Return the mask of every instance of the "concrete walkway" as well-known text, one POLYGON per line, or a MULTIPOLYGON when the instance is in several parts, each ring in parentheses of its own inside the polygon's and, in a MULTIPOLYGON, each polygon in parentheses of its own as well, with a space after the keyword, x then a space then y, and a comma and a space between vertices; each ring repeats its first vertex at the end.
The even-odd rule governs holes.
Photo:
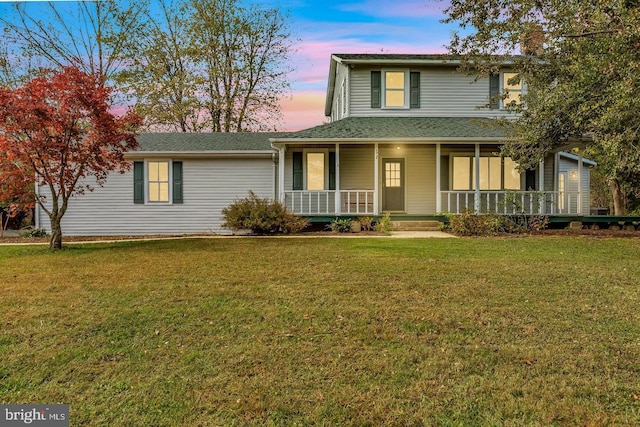
MULTIPOLYGON (((165 240, 188 239, 238 239, 257 238, 261 239, 266 238, 288 239, 293 238, 456 238, 456 236, 439 231, 394 231, 387 235, 377 235, 361 233, 340 233, 306 234, 268 236, 216 235, 195 235, 173 236, 161 237, 163 236, 155 236, 147 238, 143 237, 132 239, 110 239, 107 237, 101 240, 71 241, 65 241, 63 236, 63 245, 76 244, 109 243, 142 241, 165 240)), ((35 245, 48 245, 48 242, 11 242, 3 243, 0 238, 0 246, 35 245)), ((16 237, 20 235, 13 230, 9 230, 12 234, 5 233, 5 237, 16 237)))

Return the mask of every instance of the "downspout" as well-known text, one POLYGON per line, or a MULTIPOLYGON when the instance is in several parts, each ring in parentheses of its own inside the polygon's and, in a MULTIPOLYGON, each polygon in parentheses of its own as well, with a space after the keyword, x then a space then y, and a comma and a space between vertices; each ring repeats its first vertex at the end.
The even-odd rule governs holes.
POLYGON ((544 168, 545 164, 544 158, 540 160, 538 168, 539 169, 538 182, 539 191, 541 195, 539 202, 539 214, 543 214, 546 213, 545 199, 544 194, 544 168))
POLYGON ((578 197, 577 206, 578 214, 582 216, 583 210, 583 202, 582 198, 583 192, 583 157, 582 152, 580 149, 578 152, 578 197))
POLYGON ((278 200, 278 189, 279 185, 278 180, 277 156, 275 151, 273 151, 272 154, 273 172, 272 174, 273 178, 272 183, 273 181, 273 190, 272 192, 273 200, 278 200))
POLYGON ((436 205, 436 213, 438 214, 442 211, 441 204, 442 204, 441 187, 441 144, 437 142, 436 147, 436 205))

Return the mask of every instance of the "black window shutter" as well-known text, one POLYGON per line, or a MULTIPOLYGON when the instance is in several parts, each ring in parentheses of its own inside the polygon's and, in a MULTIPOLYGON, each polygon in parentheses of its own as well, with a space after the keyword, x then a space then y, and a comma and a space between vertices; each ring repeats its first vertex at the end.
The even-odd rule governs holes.
POLYGON ((303 152, 292 152, 293 158, 293 190, 303 190, 303 152))
POLYGON ((133 163, 134 181, 134 204, 144 204, 144 162, 137 161, 133 163))
POLYGON ((381 71, 371 71, 371 108, 381 108, 381 71))
POLYGON ((410 108, 420 108, 420 72, 410 72, 410 108))
POLYGON ((329 152, 329 190, 336 190, 336 153, 334 152, 329 152))
POLYGON ((173 181, 173 204, 183 204, 183 165, 182 161, 174 161, 172 165, 173 171, 172 177, 173 181))
POLYGON ((498 74, 491 74, 489 78, 490 80, 490 109, 499 109, 499 95, 500 91, 499 76, 498 74))

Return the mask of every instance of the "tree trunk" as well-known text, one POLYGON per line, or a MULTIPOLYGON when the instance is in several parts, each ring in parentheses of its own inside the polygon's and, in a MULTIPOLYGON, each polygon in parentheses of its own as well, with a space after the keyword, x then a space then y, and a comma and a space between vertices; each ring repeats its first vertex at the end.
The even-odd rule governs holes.
POLYGON ((609 186, 613 197, 614 207, 614 215, 621 216, 625 214, 624 197, 621 190, 619 183, 617 179, 614 178, 609 180, 609 186))
POLYGON ((51 225, 51 236, 50 240, 49 249, 54 251, 62 249, 62 234, 60 222, 60 218, 50 217, 51 225))

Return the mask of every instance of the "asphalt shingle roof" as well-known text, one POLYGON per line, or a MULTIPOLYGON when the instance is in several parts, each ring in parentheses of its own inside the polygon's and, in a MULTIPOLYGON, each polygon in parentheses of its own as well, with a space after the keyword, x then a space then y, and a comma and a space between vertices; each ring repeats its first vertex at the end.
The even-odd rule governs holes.
POLYGON ((275 138, 284 137, 287 133, 269 132, 254 133, 248 132, 241 133, 147 133, 139 135, 137 139, 140 145, 139 151, 150 152, 209 152, 232 151, 273 151, 268 138, 275 138))
POLYGON ((395 60, 393 61, 402 60, 420 61, 455 60, 459 60, 460 57, 447 54, 361 54, 337 53, 332 55, 347 61, 354 60, 371 60, 380 61, 395 60))
POLYGON ((492 119, 484 118, 452 117, 350 117, 327 124, 289 134, 281 138, 310 139, 320 139, 324 138, 331 139, 377 139, 400 138, 501 138, 505 136, 504 131, 491 125, 492 119))

